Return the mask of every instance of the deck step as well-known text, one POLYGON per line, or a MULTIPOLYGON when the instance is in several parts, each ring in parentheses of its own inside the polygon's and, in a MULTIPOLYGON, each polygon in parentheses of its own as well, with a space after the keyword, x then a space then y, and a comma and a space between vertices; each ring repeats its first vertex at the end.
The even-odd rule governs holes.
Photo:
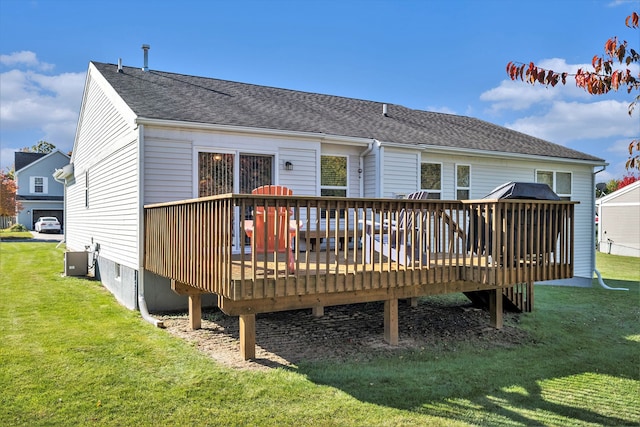
MULTIPOLYGON (((478 291, 464 292, 465 296, 467 296, 475 306, 488 309, 489 305, 490 290, 484 290, 482 291, 478 291)), ((506 292, 503 295, 503 306, 505 311, 514 312, 521 312, 526 311, 526 303, 524 304, 525 306, 520 306, 517 298, 511 299, 506 292)), ((523 301, 525 301, 525 298, 519 298, 523 301)), ((514 294, 517 296, 518 294, 514 294)))

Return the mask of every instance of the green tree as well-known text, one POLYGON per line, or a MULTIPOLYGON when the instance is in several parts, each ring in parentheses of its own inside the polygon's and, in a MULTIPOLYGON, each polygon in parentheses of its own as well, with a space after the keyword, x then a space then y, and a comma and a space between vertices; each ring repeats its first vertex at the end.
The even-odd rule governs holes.
POLYGON ((44 140, 40 140, 34 145, 30 147, 24 147, 21 151, 25 152, 42 153, 48 154, 52 152, 56 149, 55 145, 44 140))

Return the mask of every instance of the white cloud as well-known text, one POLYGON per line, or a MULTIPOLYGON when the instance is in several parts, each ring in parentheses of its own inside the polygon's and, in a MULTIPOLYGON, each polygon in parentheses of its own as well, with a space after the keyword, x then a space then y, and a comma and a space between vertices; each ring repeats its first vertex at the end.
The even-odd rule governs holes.
POLYGON ((536 104, 550 102, 559 97, 558 92, 542 86, 537 86, 529 85, 519 81, 514 81, 506 80, 501 82, 500 86, 489 90, 481 94, 480 99, 484 101, 492 102, 491 111, 510 110, 525 110, 536 104))
POLYGON ((59 128, 60 125, 70 127, 65 133, 65 138, 71 138, 64 143, 72 142, 83 90, 85 77, 84 73, 65 73, 53 76, 41 74, 31 71, 13 70, 0 74, 0 83, 2 87, 0 94, 0 120, 5 130, 35 129, 59 128))
POLYGON ((85 72, 52 74, 53 65, 40 62, 33 52, 24 51, 0 56, 0 63, 6 70, 0 74, 0 116, 2 141, 2 150, 1 167, 6 167, 13 162, 13 151, 30 146, 42 139, 52 143, 64 153, 72 149, 85 80, 85 72))
POLYGON ((637 117, 630 117, 627 113, 628 103, 621 101, 608 100, 588 103, 558 101, 554 103, 548 111, 518 119, 511 123, 506 124, 506 127, 547 140, 562 144, 573 141, 608 138, 632 137, 638 133, 637 117))
POLYGON ((51 64, 39 61, 35 53, 30 51, 21 51, 19 52, 15 52, 8 55, 4 54, 0 55, 0 64, 8 67, 25 66, 30 68, 34 68, 43 71, 50 71, 55 67, 51 64))

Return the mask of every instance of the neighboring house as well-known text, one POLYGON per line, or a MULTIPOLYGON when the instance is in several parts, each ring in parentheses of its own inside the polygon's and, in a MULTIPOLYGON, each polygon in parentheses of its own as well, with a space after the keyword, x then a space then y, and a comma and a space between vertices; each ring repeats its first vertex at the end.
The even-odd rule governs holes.
POLYGON ((480 199, 506 181, 547 182, 562 198, 580 202, 575 209, 575 248, 574 271, 579 280, 590 283, 594 264, 594 168, 604 166, 605 160, 473 118, 415 110, 397 105, 192 76, 91 62, 88 70, 71 163, 56 176, 67 180, 65 237, 69 250, 82 250, 93 244, 98 250, 96 274, 124 305, 135 308, 138 293, 143 291, 150 310, 186 308, 186 299, 171 292, 169 280, 143 271, 143 205, 232 192, 241 194, 266 183, 290 187, 296 195, 398 198, 417 190, 428 190, 432 199, 480 199))
POLYGON ((596 200, 596 207, 599 220, 597 239, 599 251, 612 254, 640 257, 640 181, 635 182, 596 200))
POLYGON ((16 198, 22 205, 22 209, 17 215, 17 222, 26 226, 29 230, 33 230, 35 222, 42 216, 56 216, 64 228, 64 184, 56 181, 52 176, 55 170, 69 164, 70 157, 58 150, 47 154, 43 153, 15 152, 15 176, 17 187, 16 198))

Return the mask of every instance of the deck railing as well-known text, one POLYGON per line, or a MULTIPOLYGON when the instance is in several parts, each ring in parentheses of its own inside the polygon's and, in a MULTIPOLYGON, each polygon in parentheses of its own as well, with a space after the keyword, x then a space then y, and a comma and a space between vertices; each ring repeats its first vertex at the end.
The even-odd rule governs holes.
POLYGON ((145 206, 145 268, 154 273, 234 301, 408 286, 457 282, 474 282, 486 286, 504 287, 518 283, 573 277, 573 234, 574 202, 511 200, 444 201, 434 200, 380 199, 229 194, 211 197, 145 206))

